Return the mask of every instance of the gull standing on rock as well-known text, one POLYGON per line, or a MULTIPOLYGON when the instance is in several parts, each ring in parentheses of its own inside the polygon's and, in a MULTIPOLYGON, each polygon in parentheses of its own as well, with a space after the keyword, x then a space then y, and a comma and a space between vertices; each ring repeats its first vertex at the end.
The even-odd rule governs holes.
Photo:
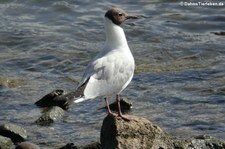
POLYGON ((134 74, 135 64, 133 56, 129 48, 124 31, 121 26, 124 21, 128 19, 137 19, 137 16, 130 16, 121 9, 119 8, 112 8, 106 12, 104 26, 105 26, 106 40, 104 48, 99 53, 94 59, 91 63, 89 63, 84 74, 82 79, 75 92, 68 94, 63 97, 67 98, 71 98, 72 95, 75 103, 81 102, 88 99, 94 99, 99 97, 104 98, 108 109, 108 114, 113 114, 110 109, 107 96, 112 95, 116 95, 117 107, 118 112, 118 116, 126 120, 130 119, 121 114, 120 99, 119 94, 125 89, 132 79, 134 74))

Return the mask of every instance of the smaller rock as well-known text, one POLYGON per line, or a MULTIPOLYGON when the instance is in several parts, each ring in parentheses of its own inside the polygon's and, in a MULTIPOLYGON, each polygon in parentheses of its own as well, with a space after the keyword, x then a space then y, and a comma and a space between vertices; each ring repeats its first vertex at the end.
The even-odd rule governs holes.
MULTIPOLYGON (((132 104, 126 97, 122 97, 124 98, 121 98, 120 103, 121 107, 121 111, 124 112, 126 112, 132 108, 132 104)), ((109 106, 111 110, 116 111, 117 109, 117 102, 114 102, 109 105, 109 106)), ((106 105, 105 107, 102 108, 107 109, 106 105)))
POLYGON ((56 90, 55 90, 50 93, 46 95, 36 102, 34 103, 38 106, 43 107, 60 106, 61 107, 65 101, 55 100, 54 101, 55 97, 65 94, 65 91, 60 89, 56 90))
POLYGON ((40 125, 48 125, 62 118, 65 113, 65 111, 61 108, 57 106, 53 106, 55 107, 52 107, 43 113, 35 122, 36 123, 40 125))
POLYGON ((5 137, 1 136, 0 137, 0 149, 10 149, 13 145, 13 143, 10 138, 5 137))
POLYGON ((24 142, 17 144, 15 148, 16 149, 40 149, 40 147, 35 144, 28 142, 24 142))
POLYGON ((24 140, 27 139, 27 131, 23 128, 19 126, 14 124, 8 123, 9 124, 4 124, 0 126, 0 135, 10 138, 13 142, 14 143, 26 141, 24 140))
POLYGON ((73 102, 75 98, 76 96, 77 98, 77 92, 71 92, 67 93, 63 90, 61 89, 57 89, 59 90, 55 90, 50 93, 46 95, 42 98, 36 102, 34 103, 38 106, 43 107, 47 107, 58 106, 65 110, 68 110, 70 106, 73 102))
POLYGON ((213 34, 221 36, 225 36, 225 32, 221 31, 222 32, 212 32, 213 34))

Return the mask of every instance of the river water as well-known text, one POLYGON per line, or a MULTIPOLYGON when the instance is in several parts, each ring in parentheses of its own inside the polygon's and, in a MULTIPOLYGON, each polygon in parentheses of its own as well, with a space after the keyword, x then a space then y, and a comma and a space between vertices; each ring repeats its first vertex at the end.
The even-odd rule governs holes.
MULTIPOLYGON (((219 139, 225 139, 225 45, 225 15, 225 1, 223 6, 197 6, 177 1, 172 2, 156 0, 150 2, 146 0, 135 1, 129 0, 118 3, 118 1, 111 1, 69 0, 65 1, 47 0, 0 0, 0 7, 0 106, 0 124, 11 122, 22 126, 29 131, 28 140, 39 145, 43 148, 56 148, 65 143, 72 142, 76 144, 81 144, 99 140, 101 125, 107 111, 100 108, 104 105, 104 101, 99 99, 86 101, 72 106, 62 119, 49 126, 39 126, 33 123, 41 114, 42 110, 34 105, 35 101, 55 89, 73 90, 80 80, 87 63, 96 55, 103 45, 105 39, 103 23, 103 16, 108 9, 113 6, 119 6, 132 15, 140 15, 140 19, 127 21, 123 26, 131 49, 134 55, 136 63, 136 70, 131 84, 122 92, 122 96, 128 97, 133 104, 133 109, 127 114, 142 116, 148 119, 173 135, 185 138, 201 134, 210 135, 219 139)), ((112 96, 110 102, 116 101, 112 96)))

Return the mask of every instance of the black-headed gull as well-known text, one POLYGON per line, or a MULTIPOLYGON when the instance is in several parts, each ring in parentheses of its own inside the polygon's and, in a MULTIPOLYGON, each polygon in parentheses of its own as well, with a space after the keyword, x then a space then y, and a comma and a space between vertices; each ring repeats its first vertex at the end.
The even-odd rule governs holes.
POLYGON ((120 106, 120 99, 119 94, 125 89, 132 79, 134 74, 135 64, 133 56, 128 45, 124 31, 121 26, 124 21, 128 19, 136 19, 136 16, 130 16, 121 9, 119 8, 112 8, 106 12, 104 26, 105 26, 106 40, 104 47, 93 60, 93 61, 89 63, 84 74, 82 79, 75 92, 71 94, 73 97, 75 103, 81 102, 88 99, 94 99, 99 97, 104 98, 108 109, 108 114, 113 114, 110 109, 107 96, 112 95, 116 95, 116 99, 118 108, 118 116, 119 116, 126 120, 130 120, 122 114, 120 106))

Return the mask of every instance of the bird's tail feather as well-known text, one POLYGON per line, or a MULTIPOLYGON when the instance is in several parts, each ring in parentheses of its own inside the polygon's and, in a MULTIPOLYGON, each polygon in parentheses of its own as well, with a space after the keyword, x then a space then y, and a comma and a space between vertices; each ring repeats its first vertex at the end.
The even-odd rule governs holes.
POLYGON ((62 96, 63 99, 64 97, 67 101, 67 103, 71 104, 72 102, 77 103, 81 102, 87 99, 84 98, 84 90, 89 80, 89 77, 86 81, 73 92, 68 93, 62 96))
POLYGON ((82 102, 86 100, 86 99, 82 97, 80 98, 76 98, 74 101, 74 103, 77 103, 82 102))
POLYGON ((84 97, 84 91, 88 82, 90 78, 88 78, 83 84, 76 89, 75 94, 76 94, 75 97, 76 97, 74 101, 76 103, 82 102, 86 100, 84 97))

